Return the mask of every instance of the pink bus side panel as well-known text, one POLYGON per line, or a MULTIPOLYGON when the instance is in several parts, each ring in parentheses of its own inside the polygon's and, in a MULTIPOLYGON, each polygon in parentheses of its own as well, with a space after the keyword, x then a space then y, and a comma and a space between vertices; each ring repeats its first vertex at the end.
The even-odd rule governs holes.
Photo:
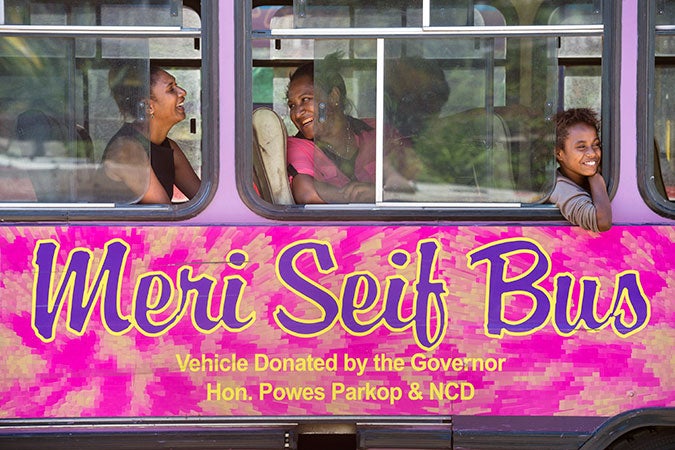
POLYGON ((673 227, 618 227, 598 235, 575 228, 377 226, 323 227, 72 227, 10 227, 0 228, 0 418, 16 418, 235 415, 239 416, 328 415, 538 415, 611 416, 634 407, 675 406, 675 300, 673 227))

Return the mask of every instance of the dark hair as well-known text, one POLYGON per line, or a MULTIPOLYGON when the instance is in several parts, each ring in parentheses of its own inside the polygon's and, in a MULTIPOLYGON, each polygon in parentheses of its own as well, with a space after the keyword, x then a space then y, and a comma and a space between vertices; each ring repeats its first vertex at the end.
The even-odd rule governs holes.
POLYGON ((386 60, 385 65, 384 107, 386 117, 404 137, 417 135, 428 126, 431 120, 439 116, 450 95, 450 87, 447 81, 443 70, 436 60, 415 56, 386 60), (424 108, 419 107, 424 104, 424 108))
POLYGON ((596 112, 588 108, 574 108, 560 112, 555 116, 556 124, 556 148, 563 149, 565 148, 565 142, 569 134, 569 128, 578 124, 585 124, 594 128, 599 135, 600 122, 596 112))
MULTIPOLYGON (((387 61, 385 77, 388 80, 385 89, 390 91, 395 90, 402 84, 404 89, 417 88, 423 88, 429 91, 434 97, 438 98, 438 103, 443 104, 447 101, 451 90, 446 78, 443 70, 436 60, 423 58, 416 56, 411 56, 387 61)), ((385 92, 385 94, 390 94, 390 92, 385 92)))
POLYGON ((339 71, 339 53, 332 53, 321 60, 308 62, 298 67, 290 76, 289 81, 289 85, 298 78, 305 77, 309 77, 312 81, 315 87, 318 88, 327 95, 335 88, 337 88, 344 108, 347 102, 347 94, 345 82, 339 71))
POLYGON ((145 118, 145 100, 151 97, 151 89, 156 83, 160 73, 164 71, 161 67, 141 61, 137 62, 128 62, 126 61, 112 66, 108 75, 108 83, 114 99, 121 113, 126 117, 130 117, 141 120, 145 118))

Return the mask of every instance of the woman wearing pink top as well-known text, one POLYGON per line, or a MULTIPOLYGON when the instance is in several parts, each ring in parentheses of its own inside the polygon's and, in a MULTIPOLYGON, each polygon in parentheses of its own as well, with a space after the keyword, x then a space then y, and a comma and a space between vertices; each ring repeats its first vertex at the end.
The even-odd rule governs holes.
MULTIPOLYGON (((345 114, 346 90, 343 78, 335 71, 321 70, 315 80, 314 63, 308 63, 295 70, 290 79, 287 95, 290 118, 299 131, 295 137, 289 137, 287 143, 287 156, 292 183, 292 191, 297 204, 318 203, 367 203, 375 201, 376 137, 374 120, 359 120, 345 114)), ((400 190, 414 190, 414 185, 395 171, 386 158, 384 164, 385 187, 400 190)))

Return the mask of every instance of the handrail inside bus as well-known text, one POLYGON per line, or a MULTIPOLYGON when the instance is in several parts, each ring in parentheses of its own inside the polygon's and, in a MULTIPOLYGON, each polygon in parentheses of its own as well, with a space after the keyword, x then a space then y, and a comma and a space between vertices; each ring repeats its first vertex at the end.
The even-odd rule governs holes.
POLYGON ((305 209, 318 210, 327 210, 358 209, 362 210, 385 209, 405 209, 414 207, 417 208, 431 208, 435 209, 444 208, 465 208, 469 209, 476 208, 489 208, 493 209, 506 208, 519 208, 523 206, 523 203, 507 202, 498 203, 476 202, 392 202, 382 201, 384 202, 368 203, 327 204, 309 204, 303 205, 305 209))
POLYGON ((89 209, 94 208, 98 209, 103 208, 113 208, 117 206, 115 203, 53 203, 31 202, 0 202, 0 209, 27 209, 25 208, 39 209, 89 209))
POLYGON ((61 37, 76 36, 86 36, 97 37, 101 36, 112 37, 144 36, 163 37, 192 37, 196 38, 201 37, 202 33, 200 29, 196 28, 183 28, 179 26, 88 26, 66 25, 51 25, 47 26, 39 25, 0 25, 0 35, 16 35, 39 36, 61 37))
POLYGON ((280 28, 268 30, 252 30, 252 38, 291 38, 299 36, 318 36, 326 38, 333 38, 349 36, 350 38, 369 37, 410 37, 422 35, 432 35, 436 37, 464 36, 477 37, 544 36, 594 36, 603 35, 604 25, 591 25, 565 26, 545 25, 547 26, 490 26, 422 27, 361 28, 280 28))

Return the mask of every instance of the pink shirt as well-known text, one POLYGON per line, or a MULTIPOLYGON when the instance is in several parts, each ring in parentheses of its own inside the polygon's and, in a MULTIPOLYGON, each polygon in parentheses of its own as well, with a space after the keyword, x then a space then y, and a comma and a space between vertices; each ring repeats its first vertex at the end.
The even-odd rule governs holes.
MULTIPOLYGON (((352 180, 344 174, 340 170, 330 158, 310 140, 290 136, 287 141, 287 159, 289 164, 293 166, 298 173, 312 176, 315 180, 320 181, 339 187, 345 186, 352 180)), ((362 121, 370 126, 371 130, 365 130, 355 135, 355 142, 359 149, 355 162, 354 177, 356 181, 374 183, 376 170, 376 132, 374 119, 366 119, 362 121)))

